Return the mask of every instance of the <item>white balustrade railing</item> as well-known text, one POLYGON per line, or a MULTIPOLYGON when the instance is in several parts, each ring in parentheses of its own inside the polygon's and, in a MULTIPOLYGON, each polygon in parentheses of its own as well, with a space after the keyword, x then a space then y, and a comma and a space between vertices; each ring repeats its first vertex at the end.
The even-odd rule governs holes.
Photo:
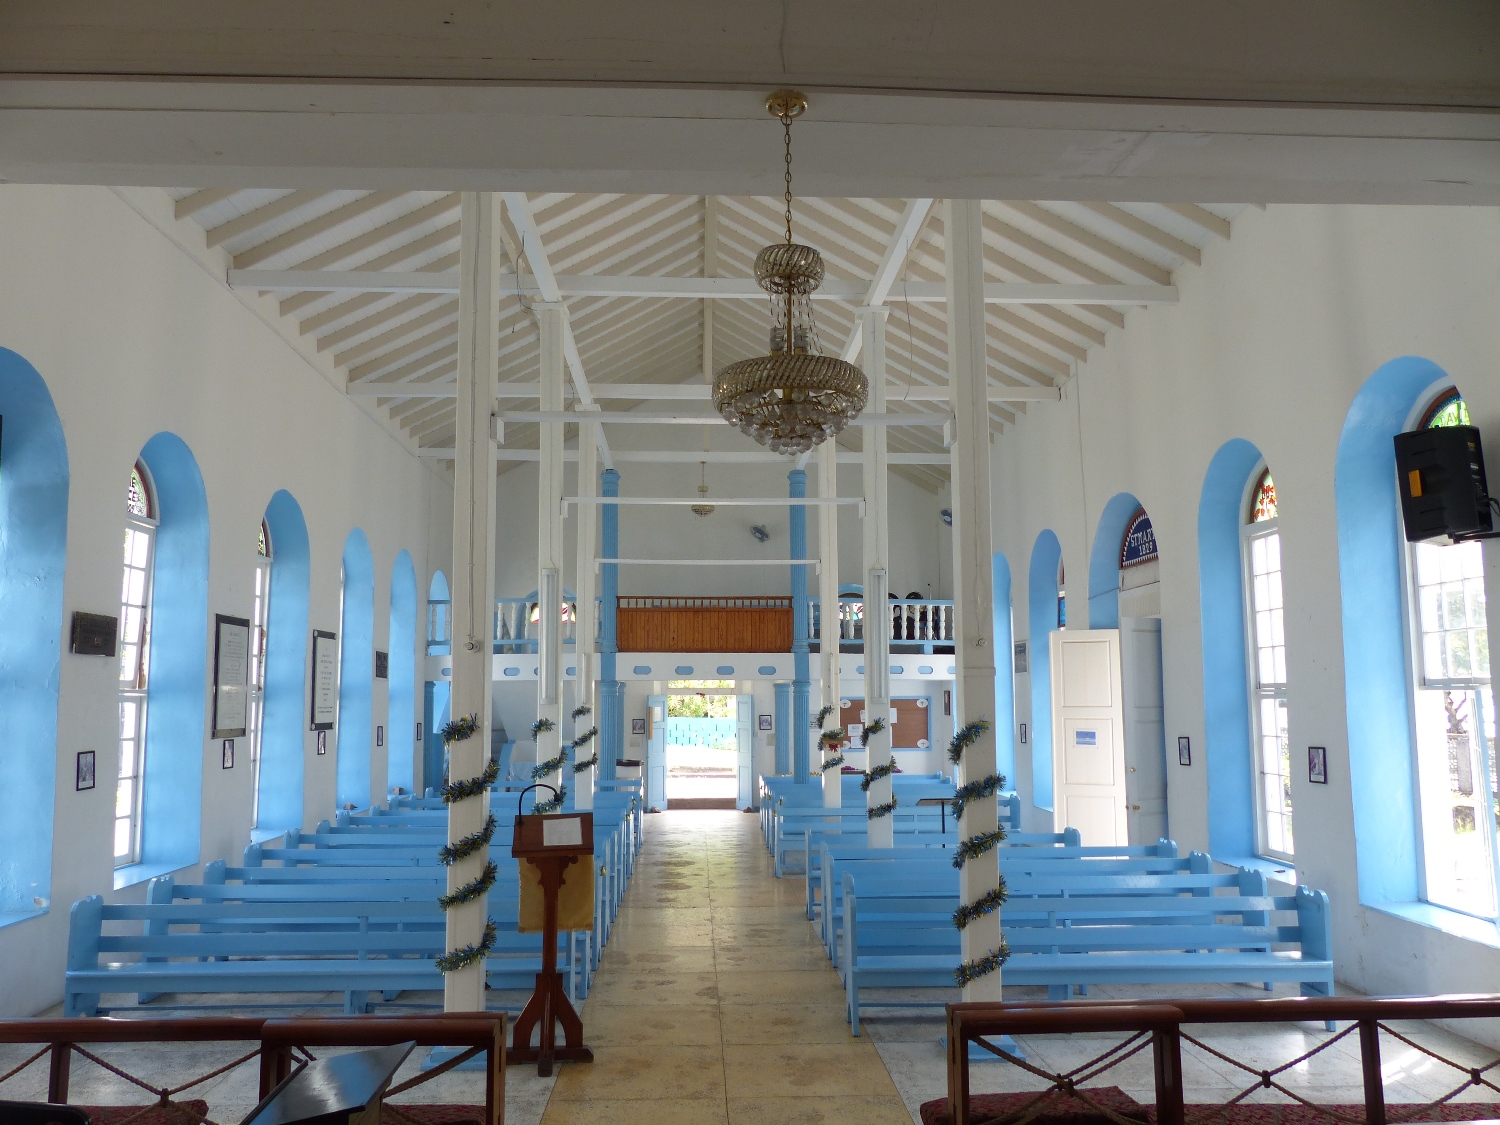
MULTIPOLYGON (((893 645, 920 645, 929 653, 937 646, 953 644, 955 604, 950 600, 927 600, 893 599, 886 604, 891 623, 891 640, 893 645)), ((838 636, 841 643, 862 643, 864 634, 865 606, 861 598, 840 598, 838 608, 838 636)), ((809 639, 821 643, 823 638, 821 600, 813 597, 809 617, 809 639)))

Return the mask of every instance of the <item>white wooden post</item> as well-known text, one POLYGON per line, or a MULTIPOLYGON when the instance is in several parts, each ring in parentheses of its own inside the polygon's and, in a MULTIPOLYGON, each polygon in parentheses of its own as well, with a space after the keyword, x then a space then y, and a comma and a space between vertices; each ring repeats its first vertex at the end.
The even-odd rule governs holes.
MULTIPOLYGON (((473 737, 449 744, 449 781, 480 776, 488 762, 490 742, 494 578, 495 444, 492 426, 497 371, 499 232, 497 197, 490 193, 464 192, 461 197, 459 326, 453 540, 451 713, 455 719, 476 714, 480 723, 473 737)), ((445 975, 444 1011, 471 1011, 484 1009, 485 965, 482 961, 445 975)), ((482 897, 451 909, 445 915, 446 949, 453 950, 479 943, 487 917, 487 898, 482 897)), ((488 794, 448 805, 447 840, 452 843, 481 829, 488 813, 488 794)), ((483 850, 447 868, 448 892, 481 876, 489 855, 483 850)))
MULTIPOLYGON (((536 742, 539 763, 558 756, 562 743, 562 670, 561 617, 564 552, 562 501, 564 493, 563 422, 542 422, 540 427, 540 449, 538 506, 538 589, 539 611, 538 650, 539 657, 537 718, 551 722, 551 729, 538 732, 536 742)), ((565 371, 564 334, 565 307, 558 301, 534 305, 538 316, 541 340, 540 385, 540 410, 562 412, 565 371)), ((554 771, 537 780, 558 789, 562 783, 562 770, 554 771)), ((540 801, 550 798, 544 791, 537 791, 540 801)))
MULTIPOLYGON (((984 300, 982 204, 976 200, 949 200, 945 228, 950 386, 954 419, 952 462, 956 683, 955 729, 980 719, 995 720, 995 654, 993 650, 990 440, 984 300)), ((967 905, 999 886, 999 849, 995 849, 963 865, 959 894, 967 905)), ((967 963, 980 959, 1001 946, 999 910, 970 922, 961 935, 962 956, 967 963)), ((992 775, 996 767, 996 731, 992 727, 964 752, 957 776, 958 784, 992 775)), ((994 831, 998 825, 997 800, 993 796, 967 804, 959 831, 964 838, 994 831)), ((996 1001, 1001 1000, 1001 971, 995 971, 963 987, 963 1000, 996 1001)))
MULTIPOLYGON (((838 525, 838 506, 826 503, 820 507, 819 535, 821 566, 819 578, 821 707, 834 708, 824 729, 839 726, 840 670, 840 645, 838 525)), ((820 497, 831 498, 838 496, 836 441, 828 438, 818 448, 818 484, 820 497)), ((835 808, 841 805, 843 780, 840 768, 822 770, 823 807, 835 808)), ((836 751, 824 751, 819 758, 820 765, 836 755, 836 751)))
MULTIPOLYGON (((890 715, 889 661, 891 626, 888 568, 889 548, 887 489, 887 435, 885 426, 871 426, 862 429, 865 514, 862 526, 865 579, 863 627, 864 649, 864 683, 866 726, 877 717, 888 724, 880 734, 865 736, 867 771, 893 761, 890 715)), ((889 311, 883 306, 862 306, 858 311, 862 340, 863 365, 869 384, 868 413, 884 414, 886 407, 886 323, 889 311)), ((871 847, 893 847, 893 818, 888 815, 870 820, 868 840, 871 847)), ((867 809, 889 802, 893 790, 890 776, 874 781, 867 793, 867 809)))
MULTIPOLYGON (((577 557, 575 587, 577 606, 575 651, 576 685, 575 698, 591 712, 576 723, 574 737, 599 724, 596 686, 598 662, 595 645, 598 614, 596 599, 598 580, 595 566, 599 510, 597 505, 582 502, 577 507, 577 557)), ((576 494, 587 501, 598 494, 598 448, 599 422, 581 421, 579 428, 579 456, 576 494)), ((595 768, 574 772, 567 766, 563 777, 573 789, 575 808, 593 809, 595 768)), ((600 736, 574 752, 574 760, 587 760, 599 750, 600 736)), ((575 406, 584 416, 599 409, 597 405, 587 407, 575 406)))

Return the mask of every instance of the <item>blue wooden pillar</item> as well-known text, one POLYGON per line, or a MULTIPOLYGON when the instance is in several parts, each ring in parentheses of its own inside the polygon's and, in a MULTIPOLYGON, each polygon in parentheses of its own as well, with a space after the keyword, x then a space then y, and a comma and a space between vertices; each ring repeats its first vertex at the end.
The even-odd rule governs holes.
POLYGON ((785 776, 791 773, 791 742, 790 731, 792 707, 792 683, 778 682, 774 684, 775 775, 785 776))
MULTIPOLYGON (((793 638, 794 674, 792 688, 792 771, 795 782, 804 784, 809 782, 811 737, 808 575, 806 565, 792 565, 791 570, 791 592, 793 612, 793 638)), ((794 559, 807 558, 806 505, 789 505, 790 531, 790 557, 794 559)), ((806 470, 795 469, 788 473, 790 498, 806 498, 806 470)))
MULTIPOLYGON (((600 680, 598 693, 600 761, 597 776, 602 780, 614 780, 616 776, 616 760, 623 756, 624 743, 623 686, 617 679, 617 628, 618 566, 612 562, 601 565, 600 587, 600 680)), ((619 505, 606 504, 602 507, 600 558, 619 558, 619 505)), ((615 469, 607 469, 601 475, 601 494, 606 497, 618 497, 620 475, 615 469)))

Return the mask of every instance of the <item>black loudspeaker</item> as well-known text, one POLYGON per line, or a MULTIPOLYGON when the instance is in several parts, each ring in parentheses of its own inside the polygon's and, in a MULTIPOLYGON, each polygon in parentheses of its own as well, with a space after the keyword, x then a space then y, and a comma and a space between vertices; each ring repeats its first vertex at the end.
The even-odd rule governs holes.
POLYGON ((1406 538, 1413 542, 1442 538, 1454 540, 1487 536, 1494 528, 1479 431, 1475 427, 1460 426, 1429 429, 1395 435, 1395 454, 1406 538))

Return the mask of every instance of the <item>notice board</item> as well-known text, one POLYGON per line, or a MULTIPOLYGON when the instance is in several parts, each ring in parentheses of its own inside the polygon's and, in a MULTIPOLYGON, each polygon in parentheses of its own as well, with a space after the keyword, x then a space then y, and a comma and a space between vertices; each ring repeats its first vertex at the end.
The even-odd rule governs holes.
MULTIPOLYGON (((891 708, 896 714, 896 722, 891 725, 893 749, 926 749, 930 747, 929 700, 925 697, 906 697, 891 700, 891 708)), ((861 716, 866 707, 862 698, 846 698, 847 706, 841 706, 838 726, 842 726, 853 735, 862 732, 865 720, 861 716)), ((863 737, 852 740, 852 748, 863 748, 863 737)))

